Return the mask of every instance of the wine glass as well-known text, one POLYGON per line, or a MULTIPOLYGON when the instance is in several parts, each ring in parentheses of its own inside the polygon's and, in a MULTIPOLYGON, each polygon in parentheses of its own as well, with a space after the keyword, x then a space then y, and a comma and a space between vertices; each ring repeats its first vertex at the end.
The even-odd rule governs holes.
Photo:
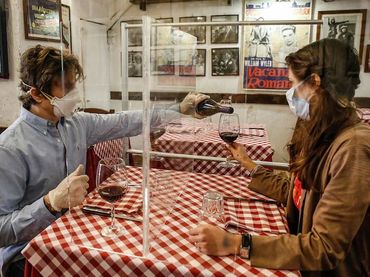
POLYGON ((115 224, 115 207, 114 203, 121 199, 128 190, 127 179, 127 175, 125 169, 125 164, 123 159, 119 158, 107 158, 99 161, 97 169, 96 182, 98 192, 101 197, 106 201, 111 204, 111 222, 110 226, 107 226, 102 229, 101 234, 104 236, 114 238, 121 234, 123 230, 115 224))
POLYGON ((203 221, 207 221, 207 220, 211 222, 214 221, 212 219, 218 220, 222 220, 223 219, 224 209, 224 202, 222 193, 215 191, 207 191, 204 195, 203 197, 202 206, 200 213, 200 219, 203 221))
MULTIPOLYGON (((240 127, 239 118, 237 114, 221 114, 220 116, 218 129, 220 138, 225 142, 227 143, 231 143, 235 141, 239 135, 240 129, 240 127)), ((236 164, 229 161, 225 161, 227 162, 223 162, 219 163, 219 166, 227 168, 231 168, 236 166, 236 164)))
MULTIPOLYGON (((157 127, 151 129, 150 136, 151 143, 153 150, 157 150, 157 141, 166 131, 167 130, 163 127, 157 127)), ((156 155, 152 155, 151 160, 153 163, 154 167, 159 167, 159 164, 161 164, 164 158, 160 156, 156 155)))

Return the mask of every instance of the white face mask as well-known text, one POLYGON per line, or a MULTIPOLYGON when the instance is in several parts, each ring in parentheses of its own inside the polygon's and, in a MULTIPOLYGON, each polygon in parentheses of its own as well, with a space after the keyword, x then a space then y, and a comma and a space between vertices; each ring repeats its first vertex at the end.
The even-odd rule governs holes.
MULTIPOLYGON (((75 88, 65 95, 64 97, 60 98, 53 96, 55 97, 53 97, 46 93, 40 90, 40 91, 50 102, 52 106, 53 104, 53 112, 55 116, 59 118, 64 117, 71 117, 76 110, 77 110, 79 105, 78 105, 81 101, 78 90, 75 88)), ((33 87, 27 84, 22 81, 22 83, 26 86, 30 88, 34 88, 33 87)))
POLYGON ((64 117, 70 117, 75 113, 78 108, 79 105, 78 105, 81 101, 78 90, 75 88, 65 95, 64 97, 60 98, 56 97, 52 97, 47 94, 43 92, 42 93, 50 102, 54 107, 53 108, 54 115, 59 118, 64 117))
POLYGON ((296 88, 301 85, 304 81, 302 81, 297 85, 289 89, 286 93, 286 97, 290 108, 293 113, 300 118, 304 120, 309 120, 310 116, 309 115, 309 107, 310 105, 308 101, 304 99, 299 98, 294 95, 296 88))

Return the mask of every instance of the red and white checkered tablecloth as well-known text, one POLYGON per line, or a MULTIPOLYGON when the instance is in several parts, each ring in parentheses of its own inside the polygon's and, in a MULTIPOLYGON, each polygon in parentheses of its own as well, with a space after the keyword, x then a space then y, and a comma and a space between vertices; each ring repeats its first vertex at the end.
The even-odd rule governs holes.
MULTIPOLYGON (((79 207, 74 209, 57 220, 50 226, 33 239, 22 252, 28 261, 33 266, 44 276, 199 276, 299 276, 299 271, 281 270, 274 270, 251 267, 250 262, 237 256, 219 257, 213 257, 200 253, 196 247, 189 241, 189 231, 199 223, 199 211, 204 193, 209 190, 216 190, 227 196, 240 196, 255 199, 267 199, 262 196, 247 189, 248 178, 238 177, 189 173, 161 170, 153 170, 154 188, 151 194, 151 242, 150 255, 146 258, 142 258, 142 223, 119 219, 118 223, 125 228, 125 234, 116 239, 103 238, 100 234, 101 229, 109 223, 109 218, 92 215, 85 215, 79 207), (166 201, 173 202, 167 206, 166 201)), ((253 208, 252 216, 256 221, 265 216, 269 216, 267 222, 271 229, 281 232, 286 232, 286 221, 283 215, 285 210, 276 204, 273 209, 274 213, 264 214, 266 209, 260 209, 261 202, 253 208)), ((142 176, 140 168, 129 168, 128 173, 130 179, 135 182, 141 182, 142 176)), ((275 234, 263 233, 261 235, 273 236, 275 234)), ((242 209, 237 213, 243 213, 242 209)))
MULTIPOLYGON (((188 133, 167 132, 159 138, 158 138, 153 146, 153 150, 161 152, 220 157, 226 157, 225 144, 219 136, 218 131, 214 129, 206 131, 200 131, 193 133, 188 133)), ((240 166, 230 168, 220 167, 219 162, 196 160, 187 160, 176 158, 161 158, 160 162, 153 163, 160 168, 176 170, 190 171, 202 173, 225 175, 238 176, 248 176, 249 172, 240 166)), ((236 142, 244 145, 248 154, 253 160, 268 161, 272 161, 272 156, 274 151, 268 138, 265 126, 260 124, 243 126, 243 134, 239 136, 236 142)), ((199 130, 199 126, 193 125, 195 131, 199 130)), ((184 125, 189 124, 187 121, 184 125)))
POLYGON ((363 109, 359 109, 361 113, 360 112, 360 116, 364 122, 370 125, 370 108, 361 108, 363 109))

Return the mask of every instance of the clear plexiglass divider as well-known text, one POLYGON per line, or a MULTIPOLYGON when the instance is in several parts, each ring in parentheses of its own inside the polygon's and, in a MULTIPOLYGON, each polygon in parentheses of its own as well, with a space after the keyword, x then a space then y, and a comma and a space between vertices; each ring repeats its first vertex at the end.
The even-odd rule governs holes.
MULTIPOLYGON (((189 239, 189 231, 200 224, 214 221, 211 211, 218 213, 221 218, 217 218, 219 227, 225 227, 225 195, 237 196, 246 195, 247 187, 244 171, 235 177, 202 173, 199 169, 202 164, 197 156, 205 156, 209 159, 202 162, 219 162, 220 158, 212 160, 213 154, 199 149, 199 142, 208 134, 215 134, 218 138, 218 127, 219 115, 200 120, 180 113, 179 103, 174 99, 166 101, 156 100, 157 92, 169 92, 198 91, 198 80, 194 59, 197 54, 197 38, 189 32, 169 26, 152 26, 157 21, 144 15, 139 26, 132 27, 130 23, 121 24, 122 78, 122 95, 123 107, 128 107, 129 74, 137 74, 134 59, 141 60, 142 88, 142 111, 136 114, 142 117, 141 146, 136 153, 142 157, 142 164, 138 166, 114 166, 107 176, 95 179, 98 185, 111 183, 120 184, 123 188, 98 193, 99 186, 89 194, 82 207, 71 208, 64 220, 68 223, 71 242, 77 246, 113 254, 173 263, 179 266, 185 262, 192 260, 193 265, 211 264, 221 260, 202 254, 189 239), (140 27, 142 31, 142 54, 128 52, 128 43, 135 37, 129 32, 140 27), (102 234, 102 230, 111 224, 111 201, 115 201, 116 227, 122 231, 115 236, 111 237, 102 234), (212 211, 208 210, 207 197, 217 198, 217 193, 221 193, 223 202, 210 205, 212 211), (126 72, 130 63, 131 73, 126 72), (175 144, 174 140, 181 141, 175 144)), ((228 272, 233 274, 240 263, 238 252, 222 261, 227 264, 228 272)), ((248 109, 239 108, 239 118, 248 118, 248 109)), ((241 206, 241 198, 235 197, 233 207, 241 206)), ((237 224, 232 232, 244 232, 237 224)))

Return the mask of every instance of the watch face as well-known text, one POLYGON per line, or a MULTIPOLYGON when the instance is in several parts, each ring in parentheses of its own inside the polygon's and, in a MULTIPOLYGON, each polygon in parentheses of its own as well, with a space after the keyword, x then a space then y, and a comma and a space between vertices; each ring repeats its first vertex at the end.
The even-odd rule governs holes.
POLYGON ((249 259, 249 254, 250 250, 249 246, 248 248, 246 247, 242 247, 240 250, 240 255, 242 258, 249 259))

